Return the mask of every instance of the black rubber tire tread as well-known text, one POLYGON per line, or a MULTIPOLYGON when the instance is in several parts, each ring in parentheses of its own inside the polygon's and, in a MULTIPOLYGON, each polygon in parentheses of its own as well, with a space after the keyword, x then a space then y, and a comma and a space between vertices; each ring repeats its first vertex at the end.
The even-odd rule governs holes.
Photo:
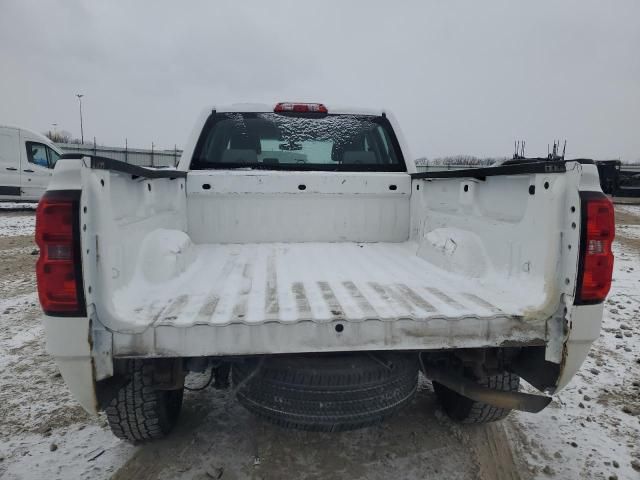
POLYGON ((129 360, 127 368, 130 381, 119 389, 116 396, 105 410, 107 415, 108 422, 113 434, 122 439, 137 443, 162 438, 172 430, 176 423, 181 409, 184 390, 154 390, 153 385, 153 360, 129 360))
POLYGON ((238 389, 237 396, 240 403, 253 413, 282 427, 310 431, 329 432, 346 431, 378 424, 401 409, 411 400, 417 389, 418 371, 417 355, 413 354, 350 354, 270 357, 261 363, 257 360, 234 364, 232 371, 233 382, 238 389))
MULTIPOLYGON (((480 424, 498 421, 502 420, 510 414, 511 409, 504 409, 472 400, 459 394, 436 382, 432 382, 436 396, 437 396, 442 407, 450 418, 461 423, 472 424, 480 424)), ((489 388, 497 390, 515 392, 519 390, 520 377, 510 372, 505 372, 489 376, 478 382, 480 384, 489 388)))

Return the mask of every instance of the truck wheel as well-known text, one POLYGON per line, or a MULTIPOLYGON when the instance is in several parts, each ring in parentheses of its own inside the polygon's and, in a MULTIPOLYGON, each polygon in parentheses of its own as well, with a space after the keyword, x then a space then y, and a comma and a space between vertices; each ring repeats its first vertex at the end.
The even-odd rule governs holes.
POLYGON ((154 366, 152 361, 134 360, 128 362, 127 369, 131 380, 118 390, 116 397, 112 400, 106 410, 109 425, 112 431, 117 437, 133 442, 141 442, 160 438, 170 432, 175 425, 181 409, 183 396, 183 389, 173 390, 154 390, 153 385, 153 372, 154 366))
MULTIPOLYGON (((492 422, 501 420, 507 417, 511 411, 493 406, 467 398, 436 382, 432 382, 436 396, 441 406, 449 417, 456 421, 463 423, 475 424, 492 422)), ((508 372, 504 372, 499 374, 489 376, 478 383, 489 388, 497 390, 514 392, 518 391, 520 378, 516 375, 508 372)))
POLYGON ((417 389, 418 371, 417 356, 408 354, 332 354, 312 356, 282 356, 233 364, 232 376, 240 403, 253 413, 283 427, 302 430, 331 432, 351 430, 376 424, 398 411, 410 401, 417 389))

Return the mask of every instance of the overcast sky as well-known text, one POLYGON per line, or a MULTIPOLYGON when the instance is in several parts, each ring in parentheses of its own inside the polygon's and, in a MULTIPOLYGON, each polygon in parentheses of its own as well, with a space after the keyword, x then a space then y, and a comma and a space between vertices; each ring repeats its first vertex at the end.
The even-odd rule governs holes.
POLYGON ((44 132, 53 124, 80 136, 77 93, 84 94, 85 139, 95 136, 100 144, 123 145, 126 136, 130 146, 149 147, 152 142, 163 148, 183 145, 199 111, 209 104, 301 100, 391 109, 400 121, 414 157, 471 154, 480 156, 511 155, 514 139, 526 139, 528 155, 545 154, 552 138, 568 139, 568 156, 640 160, 640 1, 428 1, 402 2, 380 1, 170 1, 72 1, 0 0, 0 123, 16 124, 44 132))

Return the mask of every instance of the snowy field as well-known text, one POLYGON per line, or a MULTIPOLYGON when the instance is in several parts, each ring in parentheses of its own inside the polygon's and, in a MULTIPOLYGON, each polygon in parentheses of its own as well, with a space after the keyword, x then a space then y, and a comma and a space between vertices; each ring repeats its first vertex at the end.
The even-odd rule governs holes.
POLYGON ((29 202, 0 202, 0 211, 29 211, 37 209, 37 203, 29 202))
POLYGON ((135 448, 117 440, 106 427, 105 420, 89 417, 71 397, 56 367, 44 350, 44 338, 35 288, 34 268, 37 257, 37 247, 33 241, 35 223, 34 204, 0 204, 0 479, 108 478, 124 462, 135 448))
POLYGON ((429 385, 425 381, 414 403, 398 417, 380 427, 342 434, 287 433, 255 421, 227 393, 209 389, 199 395, 187 395, 185 412, 179 429, 167 440, 142 447, 133 446, 112 437, 104 419, 88 416, 70 396, 53 362, 46 356, 34 279, 33 212, 0 212, 0 429, 0 479, 67 478, 218 478, 401 478, 492 479, 496 478, 549 479, 640 479, 640 471, 640 287, 640 206, 617 207, 617 232, 614 286, 606 305, 602 333, 585 365, 567 388, 555 396, 550 407, 538 415, 515 413, 499 426, 471 427, 454 425, 437 410, 429 385))
POLYGON ((33 235, 35 227, 35 219, 34 212, 37 207, 37 203, 7 202, 0 202, 0 237, 20 236, 29 235, 33 235))
POLYGON ((23 236, 28 235, 32 235, 35 228, 35 219, 34 215, 20 214, 5 214, 0 216, 0 237, 23 236))

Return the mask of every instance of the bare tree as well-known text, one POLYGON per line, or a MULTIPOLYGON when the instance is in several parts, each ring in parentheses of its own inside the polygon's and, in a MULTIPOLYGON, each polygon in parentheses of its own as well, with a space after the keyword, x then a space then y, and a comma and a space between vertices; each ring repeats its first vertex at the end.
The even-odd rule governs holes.
POLYGON ((45 136, 55 143, 80 143, 79 139, 74 139, 71 133, 65 130, 58 131, 49 131, 45 133, 45 136))
POLYGON ((486 157, 482 158, 470 155, 456 155, 454 156, 440 157, 432 159, 429 159, 425 157, 417 159, 416 164, 420 166, 435 165, 439 166, 444 165, 480 166, 488 166, 502 160, 506 160, 506 157, 486 157))

